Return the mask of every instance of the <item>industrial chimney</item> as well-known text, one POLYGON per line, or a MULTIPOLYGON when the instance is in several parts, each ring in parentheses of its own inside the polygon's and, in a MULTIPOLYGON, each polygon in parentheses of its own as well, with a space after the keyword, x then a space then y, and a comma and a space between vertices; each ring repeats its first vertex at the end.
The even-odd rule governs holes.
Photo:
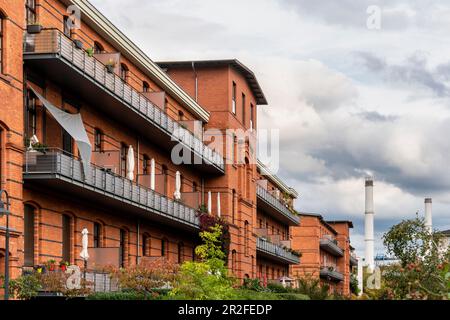
POLYGON ((373 177, 367 177, 365 183, 365 263, 368 268, 368 272, 372 273, 375 267, 374 258, 374 214, 373 191, 373 177))
POLYGON ((425 225, 430 232, 432 232, 432 199, 430 198, 426 198, 425 201, 425 225))

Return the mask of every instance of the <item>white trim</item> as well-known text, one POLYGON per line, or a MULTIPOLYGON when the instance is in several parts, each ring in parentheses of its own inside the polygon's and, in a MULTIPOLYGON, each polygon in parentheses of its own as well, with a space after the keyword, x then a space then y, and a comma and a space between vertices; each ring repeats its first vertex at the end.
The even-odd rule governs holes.
POLYGON ((140 49, 87 0, 61 0, 67 5, 73 4, 79 7, 82 13, 82 20, 108 41, 128 59, 145 73, 164 90, 191 112, 205 122, 209 122, 209 112, 203 108, 191 97, 184 91, 160 68, 140 49))

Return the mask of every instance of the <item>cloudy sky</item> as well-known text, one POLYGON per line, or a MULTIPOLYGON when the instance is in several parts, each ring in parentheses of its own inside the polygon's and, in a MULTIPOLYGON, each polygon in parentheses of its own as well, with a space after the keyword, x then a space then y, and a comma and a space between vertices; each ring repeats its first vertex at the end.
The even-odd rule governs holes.
POLYGON ((254 70, 270 103, 259 108, 259 128, 280 128, 281 168, 278 174, 301 193, 296 208, 301 211, 322 213, 329 219, 350 219, 354 221, 353 242, 359 253, 363 252, 364 177, 369 173, 375 175, 376 252, 382 252, 381 235, 394 223, 423 214, 423 197, 433 197, 434 228, 450 228, 450 176, 449 172, 450 144, 450 70, 450 3, 443 0, 339 0, 229 0, 225 1, 191 0, 90 0, 154 60, 178 60, 236 58, 254 70), (380 9, 380 29, 372 19, 366 10, 373 5, 380 9))

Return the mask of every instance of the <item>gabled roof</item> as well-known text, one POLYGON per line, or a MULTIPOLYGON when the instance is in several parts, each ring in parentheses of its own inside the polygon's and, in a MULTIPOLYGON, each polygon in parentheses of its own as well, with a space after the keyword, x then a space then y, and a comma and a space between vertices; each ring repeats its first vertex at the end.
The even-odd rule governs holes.
POLYGON ((302 216, 310 217, 314 217, 318 218, 321 223, 326 227, 335 235, 339 234, 338 233, 328 222, 324 220, 323 216, 321 214, 313 213, 299 212, 299 215, 302 216))
POLYGON ((260 86, 254 73, 246 66, 237 59, 225 59, 223 60, 214 60, 180 61, 170 61, 156 62, 160 67, 164 69, 168 69, 178 67, 187 67, 192 68, 192 66, 197 67, 210 67, 231 66, 243 75, 252 91, 258 105, 267 105, 268 103, 264 94, 260 86))
POLYGON ((330 224, 340 224, 345 223, 343 224, 348 224, 349 228, 353 228, 353 222, 349 220, 334 220, 332 221, 328 220, 327 222, 330 224))

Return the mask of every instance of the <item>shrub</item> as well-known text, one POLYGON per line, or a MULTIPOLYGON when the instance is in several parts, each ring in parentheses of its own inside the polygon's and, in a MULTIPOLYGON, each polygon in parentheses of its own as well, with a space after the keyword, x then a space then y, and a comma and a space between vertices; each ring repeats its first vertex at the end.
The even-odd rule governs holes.
POLYGON ((280 293, 276 294, 280 299, 287 300, 311 300, 310 297, 304 294, 296 293, 280 293))
POLYGON ((150 295, 146 295, 142 293, 133 291, 120 291, 116 292, 100 292, 92 294, 86 297, 86 300, 150 300, 150 295))
POLYGON ((298 288, 294 291, 297 293, 303 294, 309 297, 313 300, 326 300, 329 295, 329 286, 325 284, 320 285, 320 280, 309 276, 305 276, 307 277, 298 279, 298 288))
POLYGON ((20 276, 16 279, 10 281, 10 287, 11 293, 19 299, 24 300, 28 300, 32 298, 37 296, 39 291, 42 287, 38 277, 34 274, 28 274, 20 276))
POLYGON ((236 289, 235 292, 235 297, 232 299, 239 300, 280 300, 280 297, 276 294, 271 292, 267 292, 257 291, 246 289, 236 289))

